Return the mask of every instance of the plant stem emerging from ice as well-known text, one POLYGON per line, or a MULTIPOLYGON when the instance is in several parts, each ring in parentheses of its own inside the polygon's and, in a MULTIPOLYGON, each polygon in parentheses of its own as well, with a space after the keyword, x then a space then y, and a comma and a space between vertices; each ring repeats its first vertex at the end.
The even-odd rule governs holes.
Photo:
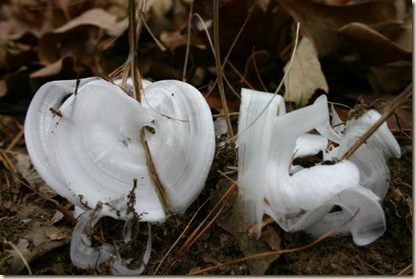
POLYGON ((339 160, 340 161, 348 159, 373 133, 385 122, 388 117, 394 113, 397 108, 409 100, 412 95, 412 84, 409 84, 403 92, 393 100, 391 104, 384 110, 382 116, 368 129, 366 133, 364 133, 362 137, 354 143, 351 147, 339 160))
POLYGON ((224 87, 222 71, 222 67, 220 55, 219 27, 219 0, 214 0, 213 16, 214 26, 214 41, 215 57, 217 74, 218 86, 220 94, 222 106, 223 108, 226 122, 228 135, 229 138, 234 139, 230 142, 235 143, 234 134, 229 116, 227 102, 225 94, 224 87))
MULTIPOLYGON (((138 34, 140 31, 140 26, 137 25, 136 12, 136 0, 129 0, 129 29, 128 27, 129 43, 130 47, 129 52, 129 56, 128 61, 129 59, 130 72, 132 77, 133 87, 133 98, 141 104, 141 91, 143 88, 140 78, 140 75, 138 65, 137 44, 138 34)), ((143 7, 141 4, 139 8, 143 7)))

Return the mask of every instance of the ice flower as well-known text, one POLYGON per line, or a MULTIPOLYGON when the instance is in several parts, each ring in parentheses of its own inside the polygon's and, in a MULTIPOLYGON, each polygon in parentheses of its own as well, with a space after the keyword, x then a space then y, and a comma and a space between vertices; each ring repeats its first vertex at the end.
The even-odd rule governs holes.
POLYGON ((339 158, 377 119, 375 111, 370 111, 357 120, 348 122, 343 133, 339 127, 335 130, 331 128, 327 100, 325 95, 320 96, 312 105, 286 113, 283 98, 274 94, 244 89, 242 89, 242 102, 240 110, 238 147, 239 151, 239 199, 249 220, 257 224, 257 237, 260 233, 260 226, 263 215, 268 214, 286 231, 306 230, 317 236, 349 219, 359 210, 358 213, 345 230, 352 234, 354 242, 358 245, 367 245, 382 235, 385 229, 385 217, 380 203, 388 186, 389 173, 384 161, 388 156, 400 156, 398 144, 385 125, 381 127, 356 154, 348 160, 337 161, 330 165, 320 164, 307 168, 292 165, 293 158, 314 154, 322 150, 324 158, 339 158), (338 143, 339 147, 328 152, 327 148, 329 141, 338 143), (309 134, 315 128, 321 135, 309 134), (334 206, 338 206, 341 210, 332 213, 334 206))
POLYGON ((215 138, 211 112, 204 98, 196 88, 184 82, 173 80, 158 81, 154 83, 143 82, 145 87, 142 93, 142 103, 138 102, 117 84, 98 78, 81 79, 79 83, 75 80, 50 82, 42 86, 35 95, 29 107, 25 122, 25 133, 26 145, 33 164, 41 176, 49 186, 76 206, 81 214, 71 242, 71 258, 76 265, 82 268, 91 267, 111 257, 115 258, 111 267, 115 273, 134 274, 140 273, 143 269, 129 271, 126 261, 122 260, 108 244, 93 248, 88 245, 88 235, 91 228, 104 216, 110 217, 128 222, 133 211, 140 216, 140 222, 162 222, 171 214, 182 214, 202 191, 214 156, 215 138))

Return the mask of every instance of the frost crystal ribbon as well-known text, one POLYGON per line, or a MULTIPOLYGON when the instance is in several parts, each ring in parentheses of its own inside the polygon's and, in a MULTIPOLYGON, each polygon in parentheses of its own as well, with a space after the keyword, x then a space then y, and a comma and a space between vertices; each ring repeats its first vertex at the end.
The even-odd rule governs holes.
MULTIPOLYGON (((139 221, 152 222, 163 222, 169 213, 182 214, 202 190, 214 156, 215 138, 211 112, 207 103, 198 90, 186 83, 174 80, 159 81, 154 83, 145 82, 141 105, 117 85, 98 78, 82 79, 76 90, 76 81, 56 81, 45 84, 38 90, 29 107, 25 122, 25 136, 28 152, 35 167, 41 176, 51 188, 80 208, 87 211, 80 220, 82 224, 77 226, 76 233, 83 234, 85 223, 94 224, 103 216, 108 216, 126 221, 129 215, 130 196, 134 193, 134 211, 141 216, 139 221), (137 181, 137 186, 132 193, 133 181, 137 181), (91 211, 99 204, 103 205, 99 210, 91 211), (97 216, 90 212, 99 212, 97 216)), ((97 259, 98 250, 84 248, 85 254, 94 258, 90 262, 102 262, 103 258, 97 259)), ((71 256, 82 251, 78 243, 72 243, 71 256)), ((116 261, 112 267, 120 271, 126 268, 116 261)))
POLYGON ((380 198, 383 198, 386 190, 386 181, 381 186, 377 177, 387 178, 389 174, 384 159, 392 155, 399 156, 398 145, 386 127, 382 127, 369 140, 369 144, 362 147, 368 156, 364 160, 377 160, 370 165, 363 166, 363 158, 359 155, 332 165, 317 165, 310 168, 292 167, 292 159, 299 156, 311 155, 323 151, 325 157, 342 155, 365 130, 369 123, 368 116, 377 113, 372 110, 355 122, 349 122, 343 135, 330 128, 328 107, 326 96, 322 95, 311 105, 286 114, 283 97, 269 93, 243 89, 239 123, 240 136, 238 140, 239 156, 239 197, 249 219, 258 225, 257 237, 260 233, 260 226, 263 214, 267 213, 286 231, 306 230, 318 235, 349 219, 360 208, 359 214, 348 224, 347 230, 351 232, 355 243, 359 245, 369 244, 382 235, 385 229, 384 213, 380 204, 380 198), (328 154, 326 150, 329 139, 340 144, 339 148, 328 154), (336 204, 343 210, 333 213, 329 213, 336 204), (319 130, 322 135, 307 134, 314 129, 319 130), (377 149, 383 146, 382 152, 377 149))

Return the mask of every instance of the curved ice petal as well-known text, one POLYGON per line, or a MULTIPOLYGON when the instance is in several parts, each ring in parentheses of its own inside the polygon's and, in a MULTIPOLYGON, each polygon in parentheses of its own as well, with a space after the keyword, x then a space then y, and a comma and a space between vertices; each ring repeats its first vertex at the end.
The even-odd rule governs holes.
POLYGON ((333 228, 341 224, 351 218, 358 209, 360 211, 345 228, 343 232, 350 231, 356 244, 362 246, 373 242, 383 234, 386 228, 384 212, 379 202, 379 198, 369 190, 362 187, 355 187, 350 189, 345 190, 338 195, 334 196, 328 203, 340 206, 342 211, 332 213, 328 213, 325 217, 308 228, 306 228, 306 231, 316 236, 319 236, 333 228))
POLYGON ((90 236, 95 226, 99 221, 102 218, 106 216, 112 217, 115 215, 108 212, 114 211, 110 206, 102 204, 98 204, 96 208, 87 211, 80 216, 77 224, 74 229, 71 241, 70 250, 70 255, 72 263, 79 268, 87 269, 88 268, 94 268, 112 257, 111 270, 113 275, 138 275, 143 273, 144 269, 150 258, 152 242, 151 239, 151 227, 148 223, 148 237, 146 247, 143 256, 143 261, 140 267, 136 270, 129 269, 126 265, 129 261, 123 260, 113 247, 108 244, 103 244, 102 246, 92 247, 92 244, 90 236))
POLYGON ((281 96, 243 88, 242 91, 242 101, 240 110, 238 131, 240 132, 237 143, 239 151, 239 201, 247 215, 248 220, 255 223, 259 226, 264 213, 263 204, 265 188, 267 184, 267 177, 261 174, 267 165, 268 152, 268 148, 271 144, 271 135, 272 129, 271 125, 265 127, 265 123, 271 123, 276 116, 285 113, 284 101, 281 96))
MULTIPOLYGON (((389 169, 385 161, 391 157, 400 157, 400 147, 393 135, 389 129, 386 123, 383 123, 358 149, 349 159, 356 164, 360 170, 361 179, 360 184, 371 190, 383 200, 390 184, 390 174, 389 169)), ((352 119, 347 122, 346 129, 338 150, 339 156, 341 156, 348 151, 351 146, 382 116, 374 110, 370 110, 357 119, 352 119)))

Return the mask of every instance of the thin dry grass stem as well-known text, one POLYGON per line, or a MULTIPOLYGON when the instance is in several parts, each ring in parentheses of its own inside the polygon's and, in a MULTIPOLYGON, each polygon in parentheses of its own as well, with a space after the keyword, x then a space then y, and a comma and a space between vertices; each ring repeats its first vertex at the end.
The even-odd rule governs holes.
POLYGON ((234 180, 234 179, 227 175, 229 174, 223 172, 219 170, 218 169, 218 173, 219 173, 223 176, 233 184, 234 183, 238 183, 238 182, 234 180))
POLYGON ((0 158, 4 165, 6 169, 7 170, 13 173, 17 174, 18 172, 18 171, 7 155, 7 151, 4 151, 0 150, 0 158))
POLYGON ((241 96, 240 95, 235 89, 228 79, 225 74, 223 76, 224 80, 234 95, 239 99, 241 99, 241 96))
POLYGON ((240 77, 242 83, 243 81, 250 89, 254 89, 255 87, 245 78, 243 74, 241 74, 237 68, 229 61, 227 61, 227 63, 238 76, 240 77))
MULTIPOLYGON (((224 117, 224 114, 220 113, 221 114, 215 114, 211 116, 214 118, 219 118, 224 117)), ((235 116, 239 116, 239 112, 231 112, 233 113, 229 113, 230 117, 235 116)))
POLYGON ((208 223, 205 227, 203 227, 201 231, 195 236, 189 244, 186 250, 189 250, 202 236, 213 224, 217 219, 222 212, 226 204, 226 200, 227 202, 229 198, 228 196, 221 205, 221 206, 214 216, 213 217, 208 223))
POLYGON ((224 68, 228 61, 230 55, 242 33, 250 18, 254 9, 254 3, 253 3, 249 10, 249 12, 238 32, 231 45, 224 59, 222 66, 222 70, 224 70, 224 68))
MULTIPOLYGON (((175 255, 174 259, 178 259, 179 259, 182 254, 186 251, 190 249, 195 243, 210 227, 215 221, 218 217, 225 205, 225 202, 230 198, 232 193, 237 189, 237 182, 233 180, 233 183, 223 196, 218 201, 207 215, 196 228, 187 239, 175 255), (215 214, 211 221, 208 221, 209 219, 215 212, 215 214), (203 226, 208 222, 208 224, 205 227, 203 226)), ((163 274, 167 274, 168 271, 172 268, 176 261, 174 260, 163 272, 163 274)))
POLYGON ((349 106, 345 104, 334 102, 332 102, 328 101, 329 104, 331 104, 343 107, 349 110, 353 109, 349 106))
POLYGON ((222 105, 225 116, 225 121, 226 121, 228 137, 229 137, 232 145, 234 145, 235 141, 234 139, 234 134, 230 118, 228 112, 228 107, 224 89, 223 74, 220 52, 220 47, 219 24, 219 4, 220 0, 214 0, 213 11, 214 33, 214 43, 216 68, 217 72, 218 86, 219 91, 222 105))
POLYGON ((11 189, 11 183, 9 177, 6 173, 4 173, 4 177, 6 181, 6 188, 7 190, 11 189))
POLYGON ((407 275, 411 274, 413 268, 413 264, 410 264, 398 273, 395 275, 407 275))
POLYGON ((294 46, 293 50, 288 66, 288 68, 275 92, 273 93, 274 95, 270 100, 260 112, 254 119, 244 130, 240 132, 232 138, 228 139, 232 142, 237 140, 238 136, 242 134, 250 128, 260 117, 266 110, 282 87, 284 82, 287 77, 294 59, 299 40, 300 23, 297 23, 296 33, 294 46))
POLYGON ((14 176, 15 179, 20 183, 25 186, 29 189, 34 192, 42 198, 53 203, 56 207, 64 216, 64 217, 74 225, 78 222, 77 221, 74 217, 72 212, 67 209, 57 201, 50 197, 46 196, 40 192, 18 176, 16 176, 17 172, 17 170, 16 169, 15 174, 10 170, 6 170, 11 173, 10 174, 14 176))
POLYGON ((186 82, 186 76, 188 63, 189 57, 190 48, 191 30, 191 23, 193 15, 193 1, 191 1, 190 5, 188 18, 187 33, 187 39, 185 55, 184 66, 182 74, 182 81, 186 82))
MULTIPOLYGON (((195 236, 201 229, 203 225, 204 225, 214 212, 216 212, 219 206, 223 204, 237 188, 237 182, 234 182, 226 192, 214 206, 212 209, 197 228, 195 230, 192 234, 187 240, 178 252, 178 254, 182 254, 185 250, 188 250, 197 239, 195 241, 195 236)), ((201 236, 201 234, 198 235, 201 236)))
POLYGON ((15 251, 21 259, 28 271, 29 275, 32 275, 32 272, 30 267, 27 261, 20 251, 19 250, 13 243, 8 241, 5 239, 3 240, 4 244, 7 244, 11 246, 15 251))
POLYGON ((315 240, 307 245, 296 248, 287 249, 283 250, 267 252, 256 254, 233 260, 200 270, 187 274, 190 275, 194 275, 204 273, 218 268, 227 265, 234 264, 249 260, 265 257, 284 254, 301 251, 306 250, 316 245, 333 234, 353 220, 358 213, 359 213, 360 209, 358 209, 351 218, 344 222, 338 226, 325 233, 315 240))
POLYGON ((139 11, 139 17, 141 21, 141 22, 149 33, 149 34, 152 38, 161 51, 166 51, 167 49, 163 44, 162 42, 158 40, 156 36, 155 36, 146 22, 145 15, 142 11, 139 11))
POLYGON ((254 48, 253 46, 253 51, 252 55, 253 65, 258 79, 264 91, 267 92, 268 90, 264 83, 262 79, 258 68, 257 63, 255 56, 254 48))
POLYGON ((167 257, 175 247, 183 236, 186 234, 189 229, 191 224, 197 215, 200 211, 207 203, 210 199, 208 198, 209 199, 205 200, 203 204, 199 207, 190 220, 180 235, 169 249, 162 259, 153 273, 153 275, 156 275, 160 268, 163 263, 167 257))
POLYGON ((19 131, 8 146, 7 145, 6 151, 9 151, 13 149, 13 148, 17 143, 23 136, 24 132, 24 128, 23 127, 19 125, 20 130, 19 131))
POLYGON ((350 148, 338 161, 340 161, 348 159, 366 140, 385 122, 388 117, 394 113, 396 109, 409 100, 412 95, 412 84, 409 84, 403 92, 399 95, 384 109, 382 114, 380 118, 361 136, 361 138, 356 141, 350 148))
MULTIPOLYGON (((252 13, 254 5, 252 5, 246 18, 239 30, 230 47, 224 59, 222 66, 221 67, 223 71, 225 66, 225 65, 229 63, 228 59, 234 47, 246 25, 252 13)), ((208 29, 206 25, 201 16, 197 13, 196 13, 192 16, 196 16, 203 26, 214 57, 215 59, 216 55, 215 49, 208 31, 208 29)), ((218 77, 213 84, 211 88, 207 94, 205 94, 207 98, 210 94, 211 94, 214 87, 216 86, 218 82, 218 77)), ((234 66, 234 69, 239 75, 242 79, 242 80, 246 80, 245 79, 234 66)), ((234 93, 235 91, 226 80, 227 84, 231 87, 234 93)), ((222 71, 224 79, 226 79, 224 72, 222 71)), ((238 92, 236 95, 240 98, 238 92)))
POLYGON ((194 16, 199 20, 202 25, 207 37, 207 39, 210 45, 210 47, 213 53, 214 57, 214 59, 216 55, 214 45, 211 38, 209 34, 208 28, 205 23, 201 16, 197 13, 195 13, 194 16))
POLYGON ((237 92, 228 80, 227 77, 224 72, 225 64, 226 66, 229 61, 228 60, 236 44, 248 22, 254 9, 254 3, 253 3, 250 8, 247 16, 240 28, 231 45, 226 55, 225 56, 221 66, 221 72, 225 81, 230 88, 231 90, 238 99, 241 99, 240 94, 237 93, 237 92))

